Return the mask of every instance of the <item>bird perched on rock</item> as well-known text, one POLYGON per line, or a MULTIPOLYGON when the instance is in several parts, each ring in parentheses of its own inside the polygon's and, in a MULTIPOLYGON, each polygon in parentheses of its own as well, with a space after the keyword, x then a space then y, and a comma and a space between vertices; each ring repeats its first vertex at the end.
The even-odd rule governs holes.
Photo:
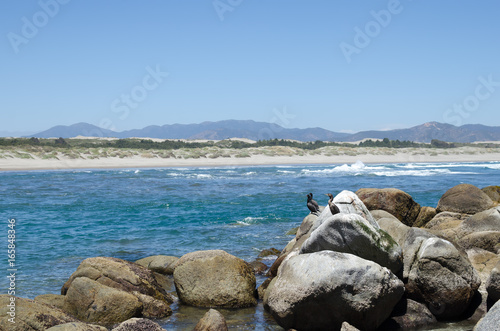
POLYGON ((307 196, 307 206, 311 213, 316 214, 319 212, 319 207, 318 203, 314 200, 313 199, 313 194, 311 193, 310 192, 307 196))
POLYGON ((327 195, 330 198, 328 202, 329 207, 332 214, 333 215, 334 215, 341 212, 340 211, 338 207, 333 201, 333 195, 329 193, 325 195, 327 195))

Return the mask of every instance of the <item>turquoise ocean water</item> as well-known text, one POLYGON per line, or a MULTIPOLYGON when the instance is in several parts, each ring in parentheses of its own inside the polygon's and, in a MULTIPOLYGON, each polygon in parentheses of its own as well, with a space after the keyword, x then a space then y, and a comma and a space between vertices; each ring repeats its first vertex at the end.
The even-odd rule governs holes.
MULTIPOLYGON (((500 184, 500 162, 466 163, 364 164, 358 162, 350 165, 314 165, 239 167, 84 170, 0 172, 0 208, 3 220, 4 257, 0 259, 3 271, 7 275, 7 226, 9 218, 16 218, 16 265, 17 271, 16 296, 32 298, 39 294, 54 293, 59 294, 61 287, 85 257, 110 256, 132 261, 151 255, 161 254, 178 256, 197 250, 222 249, 249 262, 255 259, 261 250, 273 247, 281 250, 293 236, 286 235, 287 231, 298 226, 309 211, 306 206, 306 194, 312 192, 320 205, 325 205, 328 199, 324 194, 369 187, 394 187, 407 192, 421 205, 435 207, 441 195, 448 189, 460 183, 468 183, 481 187, 500 184)), ((240 329, 274 329, 275 325, 260 307, 237 312, 225 311, 228 319, 240 329)), ((202 311, 185 307, 174 307, 180 314, 160 323, 170 330, 189 328, 193 322, 178 316, 202 315, 202 311)), ((6 277, 0 277, 2 289, 8 288, 6 277)))

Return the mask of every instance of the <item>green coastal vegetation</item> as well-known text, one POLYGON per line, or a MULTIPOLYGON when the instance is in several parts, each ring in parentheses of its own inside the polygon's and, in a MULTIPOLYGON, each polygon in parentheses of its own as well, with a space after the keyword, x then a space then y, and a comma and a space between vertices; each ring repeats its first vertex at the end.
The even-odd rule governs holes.
POLYGON ((79 158, 89 159, 113 157, 126 158, 130 157, 161 158, 207 158, 230 157, 245 158, 254 155, 279 156, 290 156, 321 155, 329 156, 340 155, 357 155, 370 154, 393 155, 397 153, 407 153, 412 155, 427 154, 434 155, 451 153, 458 154, 500 153, 500 145, 492 143, 451 143, 434 139, 429 143, 420 143, 409 141, 391 140, 387 138, 380 140, 366 140, 356 143, 319 141, 305 142, 283 139, 276 139, 253 141, 242 139, 230 139, 217 141, 203 140, 198 141, 186 140, 171 140, 128 138, 124 139, 104 138, 72 138, 68 139, 60 138, 0 138, 0 158, 38 158, 42 159, 79 158))

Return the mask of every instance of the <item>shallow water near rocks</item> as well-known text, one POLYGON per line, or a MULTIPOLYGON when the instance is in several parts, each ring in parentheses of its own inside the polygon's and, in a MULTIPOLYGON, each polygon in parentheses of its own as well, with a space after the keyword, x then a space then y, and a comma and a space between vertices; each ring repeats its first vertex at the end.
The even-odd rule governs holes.
MULTIPOLYGON (((420 205, 435 207, 442 194, 451 187, 463 183, 472 184, 480 188, 500 184, 500 162, 462 163, 434 163, 364 164, 358 162, 353 164, 242 167, 79 170, 0 172, 0 207, 4 220, 4 233, 7 233, 7 219, 16 218, 16 266, 17 270, 16 295, 29 298, 48 293, 59 294, 62 286, 84 258, 99 256, 110 256, 132 261, 148 256, 160 254, 179 256, 197 250, 222 249, 249 262, 254 260, 261 250, 274 247, 280 250, 294 237, 285 233, 297 226, 309 212, 306 206, 306 194, 312 192, 320 205, 326 205, 328 199, 324 194, 369 187, 394 187, 409 193, 420 205)), ((259 304, 258 308, 223 312, 235 329, 277 329, 275 324, 259 304)), ((193 328, 193 319, 197 321, 206 310, 177 306, 174 316, 162 322, 167 329, 178 330, 193 328)), ((0 277, 0 287, 8 288, 6 277, 0 277)), ((5 273, 8 268, 6 256, 0 263, 5 273)))

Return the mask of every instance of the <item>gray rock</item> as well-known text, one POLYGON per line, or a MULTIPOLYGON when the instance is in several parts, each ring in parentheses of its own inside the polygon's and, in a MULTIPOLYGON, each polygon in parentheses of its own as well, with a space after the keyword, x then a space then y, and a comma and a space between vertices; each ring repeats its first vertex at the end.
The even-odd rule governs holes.
POLYGON ((428 306, 410 299, 403 298, 396 306, 391 314, 391 317, 384 322, 379 329, 382 330, 405 330, 422 329, 438 322, 437 320, 427 307, 428 306))
POLYGON ((156 255, 154 256, 150 256, 136 261, 136 263, 158 273, 168 275, 172 275, 174 270, 171 265, 178 261, 178 257, 162 255, 156 255))
POLYGON ((103 285, 95 281, 85 277, 79 277, 74 279, 66 294, 64 306, 64 310, 85 322, 106 326, 112 325, 140 315, 143 308, 142 304, 136 296, 127 292, 103 285))
POLYGON ((459 228, 461 237, 472 233, 490 231, 500 231, 500 207, 496 207, 475 214, 471 216, 466 219, 461 223, 459 228))
POLYGON ((174 282, 179 299, 184 303, 193 306, 210 307, 237 308, 255 306, 257 303, 254 293, 255 292, 256 280, 253 271, 249 264, 242 260, 221 250, 211 250, 207 251, 198 251, 184 255, 176 264, 174 274, 174 282))
POLYGON ((378 222, 381 229, 388 233, 398 244, 402 247, 405 241, 406 235, 407 237, 408 232, 411 228, 405 225, 396 218, 395 217, 387 218, 379 218, 378 222))
POLYGON ((496 254, 498 249, 498 245, 500 242, 500 231, 482 231, 478 232, 475 232, 467 235, 458 240, 457 243, 465 250, 473 248, 478 248, 486 250, 496 254))
POLYGON ((364 188, 358 190, 356 193, 369 210, 376 210, 380 209, 385 210, 397 218, 406 225, 412 226, 420 212, 420 205, 414 201, 412 197, 407 193, 395 188, 386 188, 382 189, 372 188, 364 188))
POLYGON ((494 302, 500 300, 500 262, 498 262, 491 272, 486 284, 486 289, 488 293, 488 297, 494 302))
POLYGON ((380 219, 385 218, 391 218, 399 221, 395 216, 384 210, 383 210, 377 209, 379 210, 371 210, 370 213, 374 219, 378 222, 380 219))
POLYGON ((331 216, 318 227, 303 244, 300 251, 301 254, 310 253, 327 250, 353 254, 360 257, 377 263, 385 267, 389 268, 392 272, 397 274, 401 269, 403 265, 401 248, 385 231, 381 230, 379 226, 373 227, 371 223, 357 214, 345 214, 342 213, 331 216))
MULTIPOLYGON (((345 190, 336 195, 333 201, 339 208, 340 213, 351 214, 357 214, 362 217, 366 219, 373 227, 377 228, 379 226, 368 209, 363 202, 355 193, 350 191, 345 190)), ((324 208, 328 209, 329 212, 329 208, 324 208)), ((331 211, 329 214, 331 215, 331 211)))
POLYGON ((82 322, 70 322, 72 323, 68 323, 57 325, 46 330, 49 331, 107 331, 109 330, 105 327, 97 325, 90 324, 82 322))
POLYGON ((499 331, 500 329, 500 301, 497 301, 491 308, 488 312, 476 325, 473 330, 476 331, 499 331))
POLYGON ((491 208, 495 205, 488 195, 478 188, 470 184, 460 184, 447 190, 440 199, 436 208, 438 213, 444 211, 456 212, 457 213, 474 214, 491 208))
POLYGON ((293 328, 299 330, 339 330, 344 321, 362 330, 374 330, 389 316, 393 308, 403 295, 404 291, 404 285, 398 278, 387 269, 373 262, 360 258, 355 255, 330 251, 323 251, 315 253, 294 256, 284 261, 277 276, 270 284, 264 298, 264 303, 280 326, 286 329, 293 328))
POLYGON ((64 304, 64 297, 63 295, 49 294, 45 294, 37 296, 34 299, 35 302, 42 303, 44 304, 53 306, 57 308, 62 309, 62 308, 64 304))
POLYGON ((121 323, 116 327, 111 330, 113 331, 167 331, 158 324, 150 320, 142 318, 132 318, 121 323))
POLYGON ((428 304, 431 311, 437 317, 446 319, 459 317, 468 307, 476 290, 480 287, 480 278, 464 252, 458 250, 451 242, 437 237, 421 229, 411 228, 408 232, 403 246, 404 258, 403 278, 405 282, 409 297, 419 301, 423 301, 428 304))
POLYGON ((214 309, 210 309, 200 320, 195 327, 193 331, 227 331, 228 329, 225 318, 221 313, 214 309))
POLYGON ((19 331, 24 331, 28 330, 33 331, 41 331, 56 325, 77 321, 74 317, 69 315, 61 310, 29 299, 14 297, 5 294, 0 296, 0 330, 19 331), (15 298, 15 311, 13 311, 11 304, 11 298, 15 298), (8 320, 14 317, 15 324, 8 320), (15 312, 14 316, 10 315, 15 312))

